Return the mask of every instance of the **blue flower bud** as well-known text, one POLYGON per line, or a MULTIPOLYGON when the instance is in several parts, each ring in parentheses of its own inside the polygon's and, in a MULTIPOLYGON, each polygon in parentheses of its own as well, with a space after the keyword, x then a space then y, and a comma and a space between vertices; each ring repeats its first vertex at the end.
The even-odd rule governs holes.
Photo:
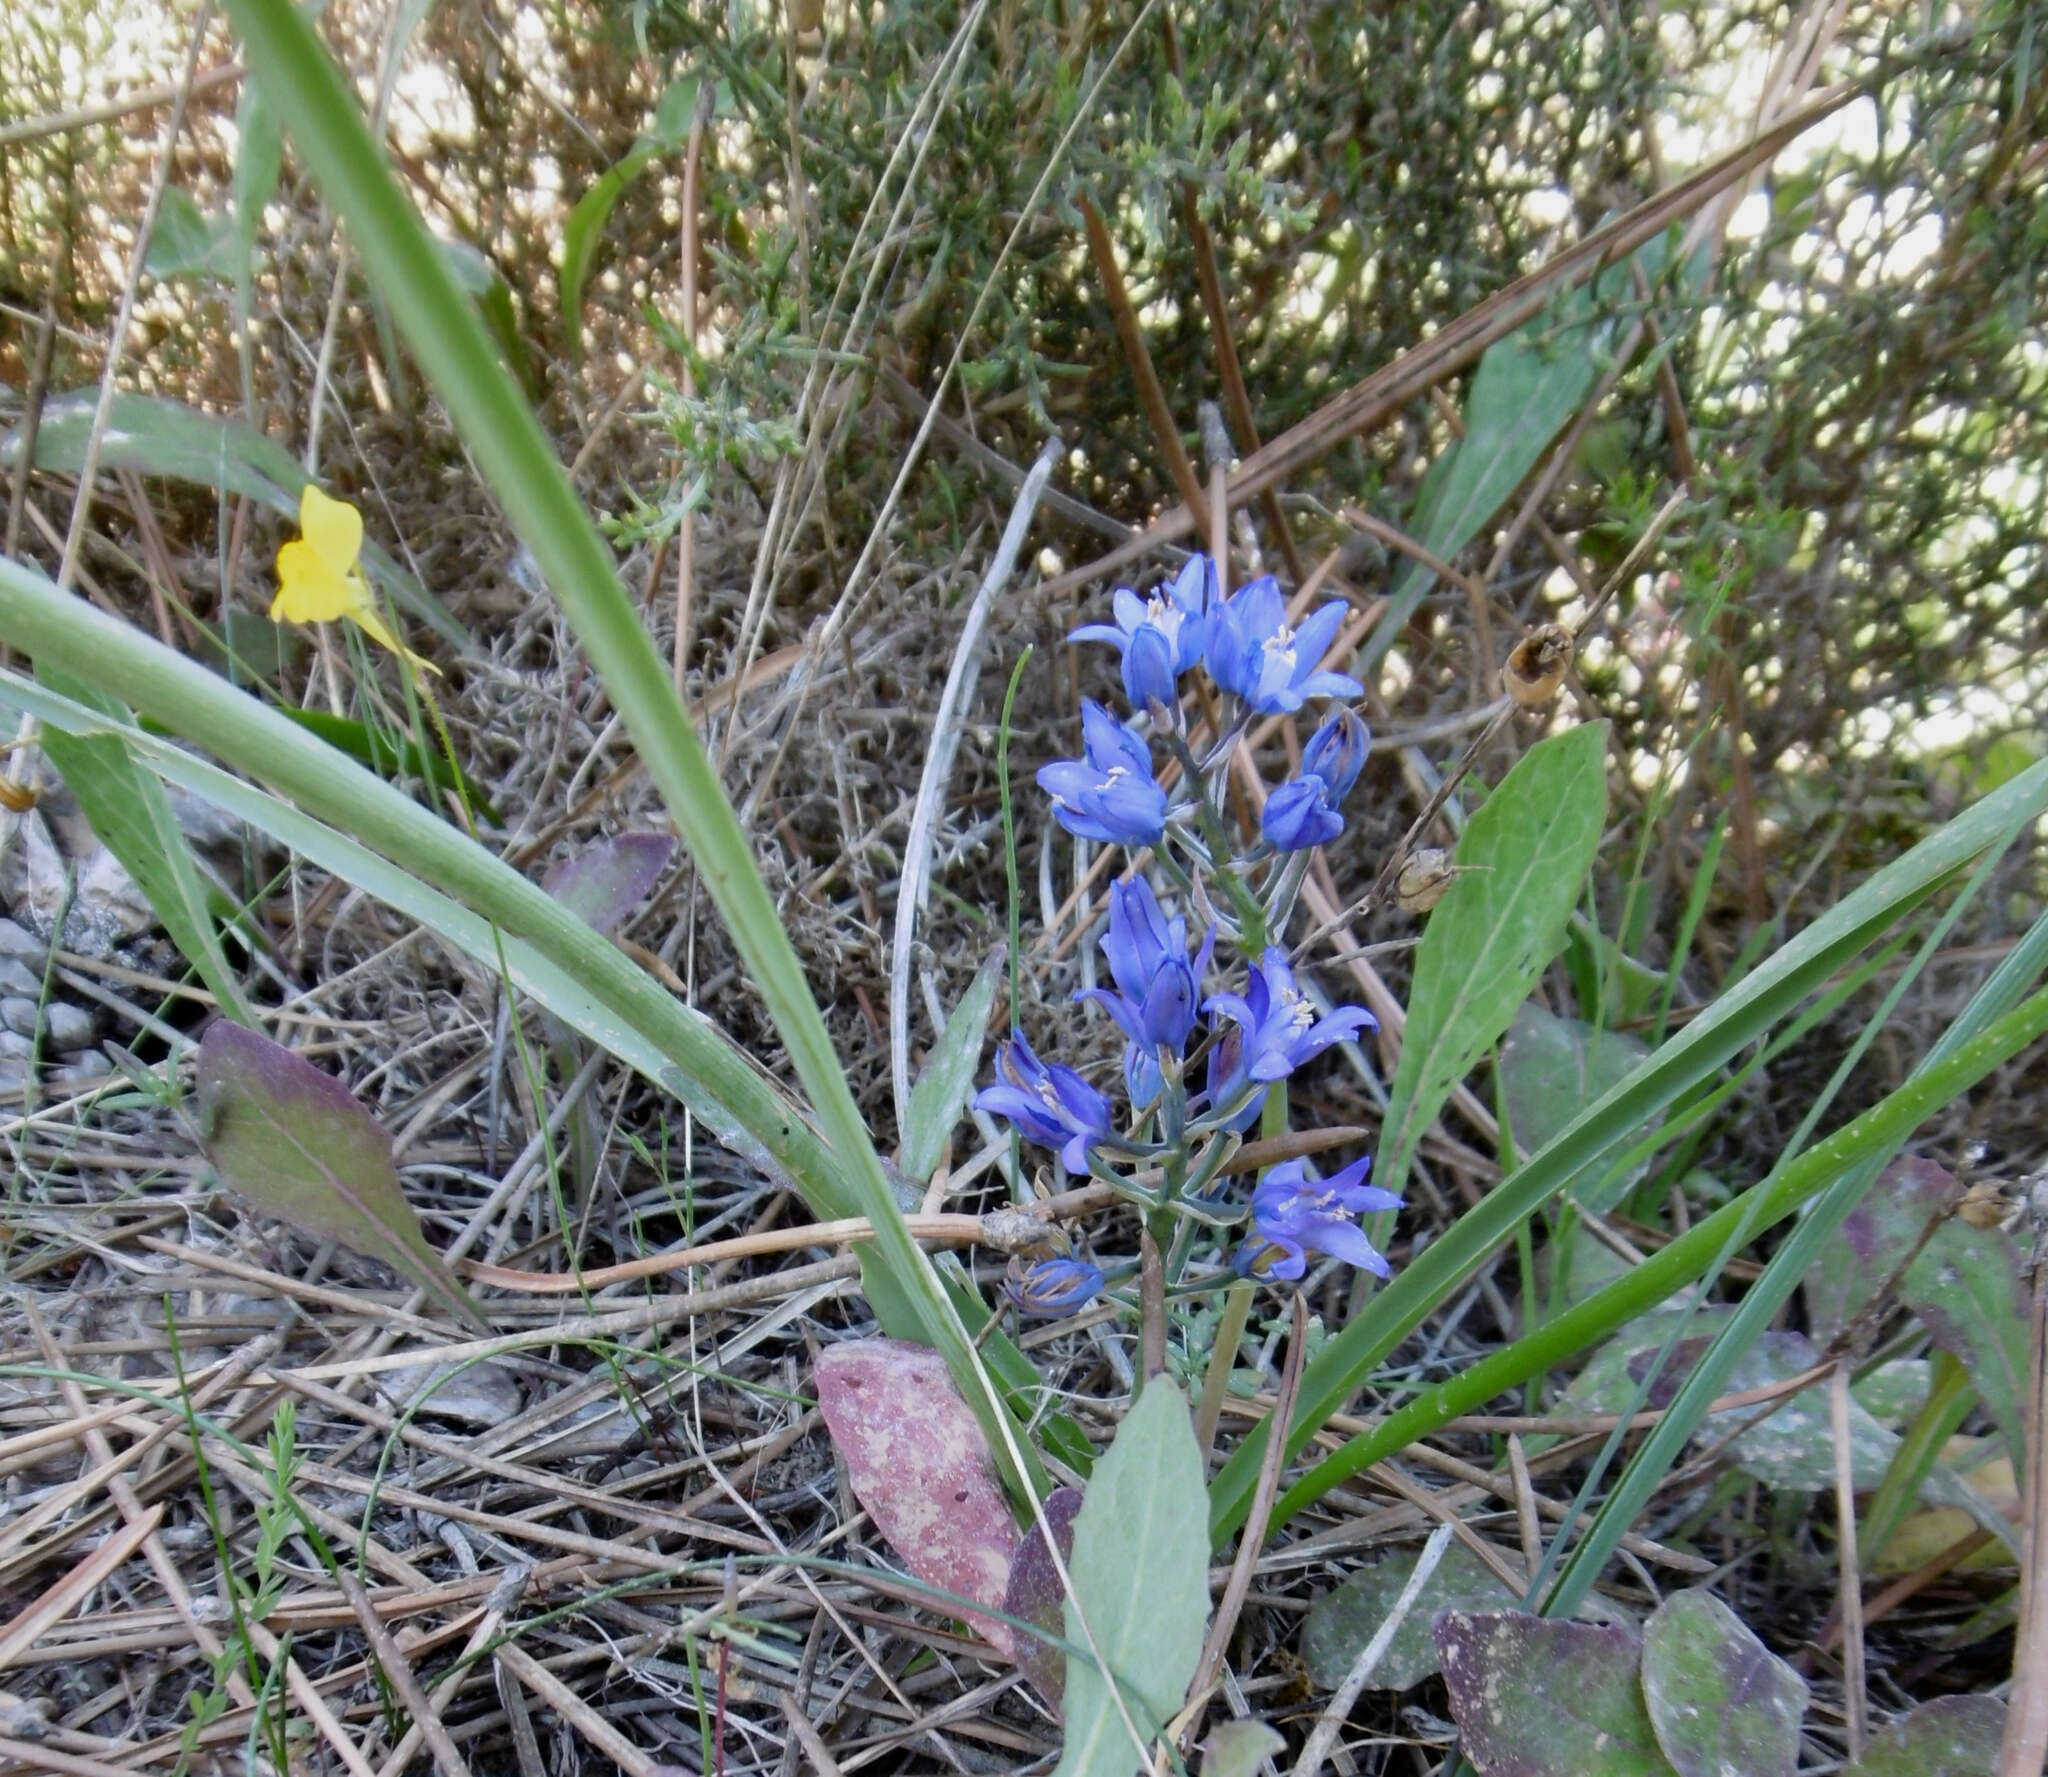
POLYGON ((1102 1270, 1089 1263, 1069 1258, 1056 1258, 1025 1265, 1013 1260, 1004 1280, 1005 1295, 1024 1315, 1041 1318, 1059 1317, 1075 1312, 1103 1290, 1106 1280, 1102 1270))

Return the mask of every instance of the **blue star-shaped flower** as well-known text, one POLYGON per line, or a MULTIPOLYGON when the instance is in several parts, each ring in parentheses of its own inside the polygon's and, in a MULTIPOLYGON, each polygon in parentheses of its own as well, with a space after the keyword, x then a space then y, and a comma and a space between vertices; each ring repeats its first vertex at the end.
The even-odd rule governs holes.
POLYGON ((1164 831, 1167 794, 1154 778, 1149 751, 1143 738, 1098 703, 1083 700, 1084 758, 1058 761, 1040 768, 1036 781, 1052 799, 1055 817, 1071 832, 1084 837, 1136 847, 1157 843, 1164 831))
POLYGON ((1363 686, 1346 675, 1320 670, 1319 663, 1335 637, 1346 608, 1341 602, 1326 603, 1295 629, 1287 625, 1285 600, 1272 576, 1262 576, 1246 584, 1210 617, 1205 655, 1210 674, 1219 687, 1238 696, 1258 714, 1291 713, 1313 697, 1357 698, 1363 686))
POLYGON ((1398 1208, 1402 1201, 1397 1195, 1365 1183, 1371 1159, 1366 1156, 1323 1181, 1308 1178, 1304 1161, 1288 1161, 1272 1168, 1253 1194, 1253 1233, 1240 1249, 1234 1264, 1241 1274, 1293 1280, 1305 1274, 1308 1252, 1324 1253, 1385 1278, 1390 1266, 1356 1222, 1361 1214, 1398 1208))

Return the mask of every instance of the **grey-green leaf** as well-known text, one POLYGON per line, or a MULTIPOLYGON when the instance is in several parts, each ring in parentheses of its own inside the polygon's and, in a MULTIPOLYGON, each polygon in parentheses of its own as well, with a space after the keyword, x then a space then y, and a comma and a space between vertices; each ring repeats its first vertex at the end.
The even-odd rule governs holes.
POLYGON ((489 1333, 490 1324, 429 1245, 393 1166, 390 1137, 343 1083, 257 1031, 219 1019, 202 1038, 195 1086, 202 1146, 225 1185, 261 1211, 314 1236, 333 1240, 394 1266, 474 1331, 489 1333))
MULTIPOLYGON (((238 981, 224 954, 201 873, 159 778, 139 765, 119 738, 112 735, 76 736, 52 727, 44 730, 42 745, 74 794, 92 829, 134 879, 174 943, 229 1017, 246 1024, 254 1022, 238 981)), ((129 712, 92 687, 45 663, 38 676, 55 691, 123 723, 129 712)))
POLYGON ((1069 1653, 1065 1685, 1067 1740, 1054 1777, 1130 1777, 1146 1759, 1130 1728, 1148 1741, 1181 1705, 1199 1657, 1208 1610, 1206 1500, 1202 1464, 1185 1399, 1171 1382, 1157 1377, 1147 1383, 1089 1480, 1075 1525, 1070 1571, 1076 1594, 1065 1607, 1066 1638, 1078 1650, 1092 1643, 1116 1678, 1116 1693, 1092 1659, 1069 1653))
MULTIPOLYGON (((1626 1078, 1650 1052, 1638 1039, 1572 1018, 1560 1018, 1531 1001, 1517 1009, 1498 1064, 1516 1149, 1528 1154, 1542 1149, 1584 1109, 1626 1078)), ((1582 1183, 1575 1196, 1596 1214, 1604 1214, 1648 1169, 1647 1156, 1629 1171, 1613 1168, 1582 1183)))
POLYGON ((1264 1722, 1253 1717, 1224 1723, 1211 1732, 1205 1741, 1201 1777, 1253 1777, 1263 1760, 1282 1751, 1286 1745, 1285 1738, 1264 1722))
POLYGON ((1923 1704, 1892 1723, 1872 1738, 1860 1760, 1843 1768, 1840 1777, 1985 1777, 1996 1768, 2004 1732, 2006 1704, 1985 1696, 1949 1696, 1923 1704))
POLYGON ((1808 1689, 1791 1667, 1771 1653, 1726 1605, 1703 1589, 1674 1593, 1656 1610, 1645 1627, 1641 1678, 1647 1708, 1661 1749, 1681 1777, 1719 1777, 1734 1771, 1745 1777, 1793 1777, 1798 1759, 1800 1725, 1808 1689))
MULTIPOLYGON (((1484 1612, 1516 1609, 1522 1600, 1468 1548, 1454 1542, 1448 1547, 1369 1677, 1369 1688, 1391 1691, 1407 1690, 1439 1671, 1440 1662, 1432 1630, 1438 1615, 1449 1609, 1484 1612)), ((1314 1682, 1327 1691, 1343 1684, 1358 1656, 1381 1627, 1413 1573, 1420 1553, 1409 1549, 1360 1568, 1312 1606, 1305 1623, 1300 1650, 1314 1682)))
POLYGON ((1001 953, 990 958, 956 1006, 911 1092, 902 1137, 902 1170, 915 1181, 929 1180, 972 1092, 991 1009, 999 980, 1001 953))
MULTIPOLYGON (((1610 305, 1634 298, 1633 265, 1625 263, 1607 270, 1591 288, 1580 287, 1518 330, 1489 346, 1473 378, 1464 408, 1464 436, 1426 473, 1406 528, 1438 558, 1448 560, 1476 536, 1536 466, 1552 440, 1579 411, 1612 350, 1617 325, 1610 305)), ((1436 582, 1434 571, 1409 559, 1392 578, 1389 608, 1365 650, 1368 665, 1386 652, 1415 606, 1436 582)), ((1652 238, 1632 258, 1655 280, 1668 256, 1667 241, 1652 238)))
POLYGON ((1563 1622, 1515 1613, 1472 1615, 1452 1610, 1438 1618, 1435 1634, 1463 1750, 1484 1777, 1673 1777, 1673 1769, 1657 1745, 1638 1675, 1640 1645, 1626 1627, 1563 1622))
POLYGON ((1605 722, 1578 725, 1531 748, 1472 817, 1458 848, 1459 875, 1431 917, 1419 947, 1402 1051, 1375 1170, 1375 1183, 1398 1192, 1418 1144, 1453 1089, 1500 1037, 1563 941, 1570 915, 1598 844, 1606 815, 1605 722))

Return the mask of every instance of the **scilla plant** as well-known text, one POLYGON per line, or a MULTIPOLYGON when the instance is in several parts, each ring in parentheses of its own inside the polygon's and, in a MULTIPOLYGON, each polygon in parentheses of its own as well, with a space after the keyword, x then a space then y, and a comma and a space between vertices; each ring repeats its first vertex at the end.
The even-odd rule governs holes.
MULTIPOLYGON (((1356 1218, 1399 1207, 1399 1197, 1366 1183, 1369 1159, 1317 1181, 1300 1158, 1273 1165, 1247 1199, 1225 1169, 1254 1123, 1285 1128, 1287 1081, 1300 1066, 1376 1024, 1355 1005, 1322 1010, 1297 979, 1282 944, 1312 850, 1343 831, 1342 806, 1367 760, 1369 731, 1349 704, 1362 693, 1358 681, 1320 667, 1345 611, 1334 601, 1293 622, 1275 580, 1262 575, 1226 597, 1215 559, 1199 554, 1147 596, 1122 587, 1113 596, 1114 623, 1082 626, 1071 639, 1116 646, 1130 720, 1091 700, 1082 704, 1083 757, 1046 765, 1037 775, 1059 824, 1078 838, 1121 845, 1134 864, 1109 890, 1101 950, 1113 985, 1082 990, 1125 1037, 1121 1076, 1107 1094, 1066 1064, 1042 1060, 1020 1029, 998 1047, 995 1079, 975 1101, 1054 1154, 1061 1170, 1097 1176, 1142 1212, 1144 1237, 1160 1254, 1156 1285, 1143 1306, 1154 1320, 1190 1265, 1250 1225, 1230 1261, 1241 1275, 1301 1279, 1311 1254, 1326 1254, 1385 1276, 1389 1267, 1356 1218), (1256 718, 1292 715, 1314 706, 1327 712, 1302 750, 1300 770, 1265 795, 1255 828, 1234 817, 1225 792, 1234 757, 1256 718), (1190 706, 1215 715, 1190 722, 1190 706)), ((1023 1313, 1047 1317, 1080 1308, 1116 1275, 1153 1274, 1135 1258, 1101 1264, 1059 1257, 1013 1265, 1007 1292, 1023 1313)))

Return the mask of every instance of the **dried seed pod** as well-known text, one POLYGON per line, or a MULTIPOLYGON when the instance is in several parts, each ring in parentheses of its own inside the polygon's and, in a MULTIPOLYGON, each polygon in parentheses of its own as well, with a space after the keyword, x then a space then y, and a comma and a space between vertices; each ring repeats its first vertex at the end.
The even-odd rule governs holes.
POLYGON ((1396 899, 1403 910, 1413 914, 1427 913, 1442 899, 1456 873, 1448 852, 1441 848, 1422 848, 1413 853, 1403 864, 1396 881, 1396 899))
POLYGON ((2002 1225, 2015 1208, 2015 1201, 1997 1181, 1981 1181, 1972 1185, 1965 1191, 1953 1213, 1971 1228, 1985 1229, 2002 1225))
POLYGON ((1521 708, 1541 708, 1552 702, 1575 655, 1570 633, 1557 624, 1546 624, 1527 633, 1511 652, 1502 671, 1503 688, 1521 708))

